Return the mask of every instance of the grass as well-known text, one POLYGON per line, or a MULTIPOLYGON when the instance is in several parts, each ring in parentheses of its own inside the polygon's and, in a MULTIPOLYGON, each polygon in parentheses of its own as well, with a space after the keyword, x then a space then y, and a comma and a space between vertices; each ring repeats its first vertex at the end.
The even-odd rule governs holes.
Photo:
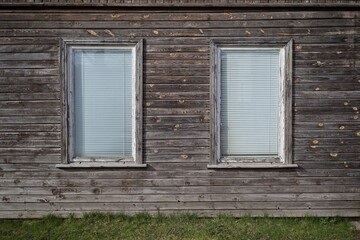
POLYGON ((145 213, 130 216, 119 214, 108 214, 93 213, 85 215, 83 218, 75 218, 71 216, 66 218, 61 218, 50 215, 41 219, 31 220, 0 220, 0 240, 9 240, 24 239, 29 240, 34 239, 38 240, 45 239, 97 239, 107 239, 156 240, 199 239, 208 240, 214 239, 229 240, 239 240, 243 239, 250 240, 281 239, 318 240, 353 240, 360 239, 360 231, 356 231, 352 225, 346 220, 342 218, 316 218, 312 217, 298 218, 274 218, 266 217, 256 218, 248 216, 241 218, 236 218, 228 216, 219 216, 215 218, 202 218, 189 214, 166 216, 159 214, 155 216, 151 216, 145 213))

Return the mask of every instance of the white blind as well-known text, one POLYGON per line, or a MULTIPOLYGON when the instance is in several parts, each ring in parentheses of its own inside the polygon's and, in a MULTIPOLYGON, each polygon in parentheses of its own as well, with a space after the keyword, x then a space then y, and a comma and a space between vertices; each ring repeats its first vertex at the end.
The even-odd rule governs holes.
POLYGON ((75 151, 76 157, 117 157, 121 156, 132 157, 132 60, 132 53, 131 49, 80 49, 74 50, 75 74, 75 151))
POLYGON ((220 115, 221 121, 220 133, 221 143, 221 154, 224 156, 241 155, 278 155, 278 149, 279 94, 280 65, 279 60, 279 50, 275 49, 221 49, 221 111, 220 115))

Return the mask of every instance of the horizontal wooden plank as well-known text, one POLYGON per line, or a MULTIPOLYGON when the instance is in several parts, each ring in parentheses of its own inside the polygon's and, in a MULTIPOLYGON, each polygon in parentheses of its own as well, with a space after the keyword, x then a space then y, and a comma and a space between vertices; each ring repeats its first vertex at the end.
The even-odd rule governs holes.
POLYGON ((320 28, 316 31, 317 35, 310 36, 307 28, 296 28, 292 27, 286 28, 273 27, 271 31, 262 32, 260 27, 252 28, 235 28, 213 29, 205 29, 200 28, 186 29, 181 28, 177 29, 165 28, 154 30, 154 26, 148 29, 137 29, 133 28, 125 29, 114 29, 112 24, 108 23, 106 28, 100 29, 87 28, 81 29, 51 29, 42 29, 38 28, 30 29, 26 28, 18 29, 0 29, 0 37, 18 37, 16 36, 31 37, 35 36, 42 37, 62 37, 66 36, 79 37, 89 37, 93 36, 102 37, 112 37, 112 35, 119 37, 136 38, 145 38, 188 37, 205 37, 220 38, 218 36, 236 38, 242 37, 246 38, 251 37, 254 41, 256 37, 265 41, 264 37, 275 36, 283 37, 288 40, 290 36, 297 42, 302 43, 342 43, 353 42, 354 40, 352 36, 355 32, 351 26, 348 30, 343 30, 340 36, 338 28, 340 27, 333 28, 329 27, 325 28, 320 28), (109 35, 109 29, 111 29, 111 35, 109 35))
POLYGON ((293 54, 294 59, 299 60, 320 60, 318 61, 325 60, 333 60, 342 59, 344 60, 349 59, 353 59, 356 55, 356 51, 351 51, 351 49, 343 51, 338 50, 333 52, 301 52, 295 51, 293 54))
POLYGON ((316 144, 311 143, 313 144, 306 146, 296 146, 293 148, 295 153, 300 153, 302 154, 309 153, 354 153, 358 152, 358 151, 360 147, 360 138, 357 145, 346 145, 328 146, 324 146, 316 144))
POLYGON ((49 76, 59 76, 59 69, 57 68, 46 68, 44 69, 0 69, 0 73, 2 77, 30 77, 49 76))
MULTIPOLYGON (((146 156, 153 155, 157 156, 162 155, 177 154, 182 155, 201 154, 205 155, 208 154, 209 154, 210 150, 208 146, 206 147, 193 146, 189 147, 180 147, 172 148, 170 147, 164 148, 160 146, 156 147, 154 147, 146 149, 145 152, 146 156)), ((189 142, 192 140, 188 140, 189 142)), ((1 150, 0 148, 0 152, 1 154, 1 150)), ((188 136, 191 137, 193 136, 188 136)))
POLYGON ((19 116, 26 116, 30 115, 37 116, 43 115, 41 116, 47 116, 51 115, 53 116, 60 115, 61 113, 61 109, 59 108, 24 108, 20 109, 0 109, 0 115, 19 116))
MULTIPOLYGON (((163 187, 200 186, 241 186, 245 187, 268 186, 307 186, 309 187, 321 185, 352 186, 359 184, 360 180, 357 178, 322 178, 318 177, 310 178, 275 178, 270 181, 268 179, 260 178, 215 178, 181 178, 175 179, 169 178, 161 179, 152 179, 150 182, 149 179, 93 179, 79 178, 57 179, 22 179, 18 178, 8 179, 0 179, 1 187, 39 187, 43 186, 50 187, 85 187, 89 186, 94 187, 119 187, 123 186, 132 187, 140 186, 145 187, 163 187)), ((165 197, 162 201, 171 201, 165 197)), ((29 192, 28 195, 36 195, 29 192)), ((337 194, 337 200, 341 200, 337 194)), ((287 201, 291 199, 283 199, 283 201, 287 201)), ((282 199, 275 199, 275 201, 279 201, 282 199)), ((160 196, 157 200, 161 201, 160 196)), ((191 201, 189 198, 185 201, 191 201)), ((221 201, 221 199, 217 199, 217 201, 221 201)), ((300 198, 299 200, 306 200, 300 198)), ((275 195, 270 193, 269 195, 275 195)), ((210 201, 211 199, 205 200, 210 201)))
MULTIPOLYGON (((13 52, 9 52, 5 54, 0 54, 0 60, 2 61, 25 61, 23 60, 32 61, 45 61, 43 60, 52 61, 56 61, 58 58, 58 54, 55 52, 45 53, 47 52, 35 53, 23 53, 13 52)), ((12 64, 17 65, 19 64, 17 62, 12 64)))
MULTIPOLYGON (((0 198, 6 203, 65 203, 81 203, 85 202, 90 203, 144 203, 148 202, 158 204, 165 202, 196 202, 200 203, 207 202, 215 202, 219 201, 228 203, 229 202, 246 202, 250 203, 263 201, 277 203, 300 202, 304 203, 305 201, 309 204, 314 204, 315 206, 319 206, 319 204, 324 204, 341 203, 342 199, 338 194, 331 193, 329 194, 310 194, 305 193, 301 194, 204 194, 162 195, 84 195, 64 195, 60 198, 55 195, 0 195, 0 198), (326 200, 330 198, 332 200, 326 200)), ((352 200, 351 202, 355 203, 359 200, 352 200)), ((345 205, 344 208, 348 208, 345 205)))
MULTIPOLYGON (((150 92, 208 92, 209 90, 209 84, 147 84, 143 87, 145 87, 145 91, 150 92)), ((185 79, 181 80, 184 81, 184 80, 185 79)))
MULTIPOLYGON (((23 163, 31 163, 29 164, 36 163, 60 163, 61 161, 61 156, 59 155, 49 155, 25 156, 20 156, 8 155, 4 156, 3 154, 0 159, 0 163, 10 163, 14 164, 23 163)), ((54 141, 52 140, 51 140, 49 141, 54 141)), ((0 176, 2 176, 1 173, 0 176)))
MULTIPOLYGON (((210 96, 209 92, 146 92, 144 98, 145 96, 145 100, 152 99, 157 100, 161 99, 166 100, 188 100, 186 99, 192 100, 190 99, 197 100, 208 100, 210 99, 209 94, 210 96)), ((358 94, 353 94, 356 95, 358 94)))
POLYGON ((309 92, 311 91, 306 91, 304 92, 298 92, 294 100, 294 107, 307 107, 312 108, 310 107, 327 108, 340 108, 340 107, 348 109, 352 109, 360 104, 360 100, 356 98, 357 94, 356 92, 332 91, 324 91, 326 92, 318 91, 309 92), (325 98, 326 94, 330 97, 325 98), (308 97, 299 97, 303 95, 308 97))
POLYGON ((56 60, 41 60, 35 61, 37 60, 29 61, 23 61, 19 60, 15 61, 1 60, 0 63, 0 69, 16 69, 20 68, 33 69, 39 69, 55 67, 59 66, 58 61, 56 60))
MULTIPOLYGON (((173 163, 165 162, 169 168, 166 170, 160 170, 155 171, 151 166, 156 163, 148 163, 148 167, 146 171, 135 169, 131 169, 112 171, 100 169, 96 171, 67 171, 56 169, 52 163, 49 168, 46 164, 31 164, 25 162, 26 169, 21 167, 24 165, 13 164, 13 171, 11 169, 0 171, 0 176, 4 178, 23 178, 27 179, 32 178, 65 178, 108 179, 136 179, 183 178, 231 178, 263 178, 268 179, 284 177, 288 178, 295 177, 320 177, 324 178, 331 177, 337 177, 341 178, 352 177, 360 177, 359 170, 353 169, 326 169, 322 168, 312 169, 305 169, 301 167, 296 169, 262 169, 261 171, 252 169, 236 169, 198 170, 177 170, 178 162, 173 163)), ((340 161, 346 161, 351 158, 341 159, 341 156, 350 156, 347 154, 341 154, 336 157, 330 157, 329 154, 316 154, 309 160, 318 160, 322 156, 329 156, 329 161, 335 160, 340 161)), ((42 156, 43 159, 47 158, 51 161, 55 161, 60 156, 42 156)), ((26 160, 29 157, 19 156, 17 158, 26 160)), ((10 160, 16 158, 13 156, 5 156, 10 160)), ((355 155, 350 155, 353 156, 352 161, 357 160, 355 155)), ((158 162, 157 164, 164 165, 164 162, 158 162)), ((200 164, 205 165, 208 163, 201 163, 200 164)))
POLYGON ((205 100, 148 100, 147 102, 146 100, 145 106, 148 108, 183 108, 187 109, 192 108, 206 108, 208 109, 210 105, 210 102, 205 100))
MULTIPOLYGON (((319 19, 350 18, 354 18, 356 12, 352 11, 297 11, 287 12, 277 11, 255 12, 250 10, 245 12, 237 10, 235 8, 230 11, 220 13, 216 11, 210 11, 207 9, 201 12, 190 9, 184 12, 175 10, 175 9, 171 12, 161 11, 155 10, 151 12, 137 11, 103 11, 99 9, 95 12, 86 12, 86 14, 78 14, 78 12, 70 9, 66 11, 36 12, 37 15, 36 20, 41 21, 113 21, 125 21, 127 20, 140 21, 144 20, 149 21, 202 21, 227 20, 271 20, 275 18, 278 19, 319 19)), ((29 21, 34 20, 34 11, 13 11, 13 13, 2 12, 1 15, 0 20, 25 21, 29 21)))
MULTIPOLYGON (((268 210, 291 209, 302 209, 306 210, 311 209, 356 209, 360 201, 352 201, 344 202, 346 201, 330 202, 328 201, 311 203, 303 202, 239 202, 231 203, 219 201, 220 202, 183 202, 178 202, 145 203, 105 203, 101 204, 95 203, 81 203, 81 209, 85 211, 95 210, 96 211, 100 210, 105 211, 109 210, 124 211, 134 211, 139 210, 145 211, 180 210, 226 210, 268 210)), ((0 205, 0 211, 19 210, 19 209, 43 210, 54 211, 58 210, 73 211, 79 210, 79 207, 77 203, 41 203, 4 203, 0 205)))
MULTIPOLYGON (((354 177, 360 175, 360 170, 353 161, 358 161, 360 157, 355 153, 337 153, 331 152, 329 153, 298 154, 294 154, 294 163, 301 163, 300 167, 290 170, 282 171, 270 169, 263 169, 260 171, 256 169, 252 169, 249 171, 244 172, 240 170, 241 174, 253 172, 257 176, 263 173, 273 173, 269 176, 281 176, 289 174, 306 174, 303 176, 333 176, 341 173, 343 177, 354 177), (350 163, 347 164, 336 162, 337 161, 345 161, 350 163), (354 166, 354 168, 347 168, 346 165, 350 166, 354 166), (307 162, 311 160, 316 160, 313 162, 307 162), (334 166, 339 166, 339 168, 334 168, 334 166), (329 163, 324 164, 325 160, 329 163)), ((157 162, 153 161, 148 163, 147 171, 183 171, 183 175, 197 173, 199 177, 202 174, 212 174, 213 172, 207 168, 207 164, 203 162, 157 162)), ((1 164, 0 168, 4 171, 57 171, 55 164, 45 164, 35 163, 31 164, 27 163, 28 164, 1 164)), ((228 177, 232 176, 229 171, 223 169, 219 170, 219 174, 228 173, 228 177)), ((235 169, 233 173, 239 174, 239 170, 235 169)), ((185 154, 182 154, 183 159, 187 159, 185 154)), ((157 155, 156 158, 161 158, 161 155, 157 155)), ((137 174, 139 170, 135 169, 137 174)), ((168 157, 167 153, 164 157, 168 157)))
POLYGON ((316 138, 295 138, 293 141, 294 146, 304 146, 304 145, 308 146, 312 145, 329 146, 338 146, 355 145, 359 145, 359 142, 360 140, 357 138, 350 139, 346 138, 320 138, 322 139, 316 138))
POLYGON ((329 68, 333 67, 338 68, 354 68, 355 64, 354 60, 353 59, 349 59, 343 60, 342 59, 330 60, 296 60, 295 58, 294 63, 295 67, 300 68, 307 68, 305 67, 314 68, 329 68))
MULTIPOLYGON (((0 147, 1 145, 0 152, 2 152, 1 148, 33 148, 60 148, 61 144, 60 140, 21 140, 16 139, 18 140, 0 140, 0 147)), ((17 151, 17 149, 14 149, 14 151, 17 151)), ((22 150, 18 151, 21 152, 21 151, 22 150)))
POLYGON ((332 76, 296 76, 293 78, 293 82, 296 84, 308 83, 312 84, 311 83, 327 84, 331 86, 335 83, 335 84, 339 84, 339 82, 346 84, 350 83, 357 84, 359 83, 357 78, 356 75, 336 75, 332 76))
MULTIPOLYGON (((0 44, 0 54, 3 58, 7 56, 8 55, 4 53, 9 53, 10 55, 8 56, 26 56, 30 54, 28 53, 33 53, 42 54, 39 56, 44 56, 44 54, 48 53, 47 55, 53 56, 58 50, 58 43, 57 41, 56 45, 52 44, 51 45, 47 44, 44 44, 38 45, 43 41, 42 38, 35 38, 31 39, 32 43, 27 45, 19 44, 16 43, 16 38, 8 38, 9 41, 2 44, 0 44), (34 42, 35 41, 38 43, 34 44, 34 42), (23 54, 18 54, 20 53, 25 53, 23 54)), ((0 42, 5 40, 7 39, 1 38, 0 37, 0 42)), ((33 54, 29 56, 34 56, 34 54, 33 54)), ((27 59, 22 59, 25 60, 27 59)))
POLYGON ((151 116, 152 118, 145 118, 147 124, 156 123, 161 123, 161 118, 160 120, 155 118, 155 120, 153 117, 163 116, 170 115, 201 115, 201 116, 209 114, 210 110, 205 108, 144 108, 144 114, 146 117, 150 117, 151 116))
MULTIPOLYGON (((149 164, 156 163, 179 163, 184 162, 195 163, 199 163, 208 164, 210 160, 209 155, 210 154, 201 154, 203 155, 197 154, 188 154, 180 153, 182 154, 178 154, 172 155, 174 154, 158 155, 146 155, 144 156, 145 162, 149 164)), ((194 142, 195 143, 199 140, 205 140, 203 139, 193 139, 190 141, 187 139, 183 139, 190 143, 194 142)), ((168 141, 172 141, 172 139, 167 139, 168 141)))
MULTIPOLYGON (((198 131, 204 131, 209 130, 209 124, 207 123, 182 123, 178 124, 147 124, 143 127, 146 128, 143 130, 147 132, 154 131, 176 131, 180 130, 191 131, 189 130, 198 131)), ((1 130, 1 125, 0 127, 0 132, 1 130)), ((198 146, 197 144, 194 146, 198 146)))
POLYGON ((58 84, 32 84, 30 85, 0 85, 0 93, 26 93, 51 92, 59 92, 60 90, 60 85, 58 84))
POLYGON ((338 77, 338 81, 342 83, 329 83, 325 82, 317 83, 303 83, 295 84, 294 86, 294 90, 297 91, 360 91, 360 84, 359 84, 354 81, 350 83, 343 83, 342 81, 342 77, 338 77))
MULTIPOLYGON (((158 186, 154 187, 130 187, 126 186, 98 187, 51 187, 44 186, 40 187, 0 187, 1 193, 5 195, 10 194, 30 194, 28 193, 39 195, 45 194, 46 195, 52 194, 61 197, 61 195, 75 195, 79 194, 84 195, 103 195, 101 194, 110 195, 121 195, 125 194, 132 195, 143 194, 141 195, 150 194, 168 195, 177 194, 217 194, 224 193, 224 186, 180 186, 176 188, 172 187, 162 187, 158 186)), ((309 193, 326 195, 327 194, 334 193, 343 194, 341 199, 346 200, 359 200, 359 188, 355 185, 334 186, 326 185, 315 185, 311 187, 304 185, 302 186, 258 186, 254 187, 242 186, 226 186, 226 192, 229 194, 270 194, 279 193, 296 194, 309 193)))
POLYGON ((205 116, 199 115, 197 116, 167 116, 149 117, 145 117, 145 123, 160 124, 173 124, 192 123, 204 123, 209 122, 209 120, 208 116, 205 116))
MULTIPOLYGON (((166 52, 162 51, 156 52, 150 52, 148 48, 146 50, 146 54, 145 59, 146 61, 157 60, 161 59, 162 60, 175 60, 173 59, 180 60, 200 60, 209 61, 210 57, 210 52, 196 52, 196 50, 194 47, 193 51, 189 52, 176 52, 177 48, 173 47, 173 49, 170 48, 169 45, 164 45, 167 47, 168 51, 166 52)), ((208 46, 210 44, 209 43, 205 45, 202 45, 202 47, 208 46)), ((153 47, 157 45, 151 45, 148 47, 153 47)), ((163 44, 162 47, 164 47, 163 44)))
MULTIPOLYGON (((2 93, 0 95, 0 101, 12 101, 31 100, 59 100, 60 98, 60 92, 53 91, 53 92, 48 93, 44 92, 40 92, 32 93, 34 92, 22 93, 20 92, 15 94, 10 92, 2 93)), ((42 89, 41 87, 40 90, 42 89)))
MULTIPOLYGON (((154 211, 148 211, 146 212, 152 215, 155 215, 160 213, 165 215, 182 214, 195 214, 201 217, 215 217, 221 215, 231 215, 235 217, 242 217, 246 216, 261 217, 265 216, 278 217, 304 217, 308 216, 327 217, 334 217, 338 216, 351 217, 359 217, 360 215, 357 211, 357 209, 332 209, 310 210, 312 209, 304 210, 298 210, 294 209, 288 210, 230 210, 213 210, 171 210, 169 211, 163 210, 159 212, 158 210, 154 211)), ((49 214, 49 211, 38 211, 28 210, 26 211, 1 211, 0 214, 1 218, 13 219, 30 218, 40 218, 45 216, 49 214)), ((69 217, 70 215, 74 217, 83 217, 84 214, 94 212, 92 211, 52 211, 52 215, 53 214, 60 217, 69 217)), ((130 211, 124 211, 109 210, 105 211, 97 211, 100 213, 119 213, 123 214, 132 215, 143 212, 142 210, 130 211)))
MULTIPOLYGON (((24 116, 20 117, 16 116, 9 116, 5 117, 0 117, 0 123, 3 124, 17 124, 19 123, 24 124, 22 123, 29 124, 53 124, 53 123, 57 124, 61 122, 61 117, 59 116, 24 116)), ((25 133, 24 133, 25 135, 27 134, 25 133)), ((31 132, 30 130, 29 133, 31 132)))
POLYGON ((209 77, 207 76, 187 76, 189 77, 181 76, 145 76, 145 80, 146 84, 209 84, 209 77))
MULTIPOLYGON (((56 140, 60 139, 61 135, 61 132, 12 132, 8 133, 4 132, 0 132, 0 139, 3 140, 56 140)), ((11 149, 8 151, 13 151, 15 155, 16 154, 16 150, 11 150, 11 149)))
POLYGON ((210 72, 209 68, 204 67, 202 68, 198 68, 194 69, 190 68, 182 68, 180 67, 176 68, 172 67, 174 68, 153 68, 147 69, 147 70, 146 74, 149 76, 174 76, 172 75, 179 76, 209 76, 210 72))
POLYGON ((358 110, 354 110, 353 108, 357 109, 357 107, 351 107, 343 106, 341 107, 327 107, 329 108, 321 107, 295 107, 294 110, 295 113, 305 115, 317 113, 320 114, 332 114, 336 115, 344 113, 349 114, 347 113, 353 114, 357 114, 358 110))
MULTIPOLYGON (((209 56, 210 51, 210 47, 209 44, 203 45, 194 45, 196 44, 190 45, 181 45, 177 44, 179 45, 151 45, 147 46, 146 51, 149 55, 150 56, 155 53, 163 53, 161 54, 168 53, 173 53, 172 57, 178 59, 176 56, 181 53, 182 54, 187 54, 192 53, 192 54, 196 53, 196 55, 198 54, 202 56, 209 56)), ((162 58, 160 58, 153 60, 155 61, 160 59, 162 58)))
POLYGON ((54 101, 49 100, 45 101, 0 101, 0 108, 3 109, 15 109, 34 108, 58 108, 60 105, 60 101, 54 101))
POLYGON ((36 77, 18 77, 14 76, 2 77, 0 75, 0 84, 3 85, 19 85, 38 84, 59 84, 60 82, 60 78, 56 76, 48 76, 40 77, 42 76, 36 77))
POLYGON ((330 161, 334 160, 341 161, 359 161, 360 157, 358 153, 338 153, 334 151, 330 151, 332 152, 324 153, 316 153, 308 154, 298 153, 294 153, 293 157, 294 161, 320 161, 318 160, 326 161, 330 161))
MULTIPOLYGON (((311 114, 301 115, 296 115, 295 113, 295 121, 305 122, 308 121, 315 122, 313 121, 326 122, 338 122, 357 121, 358 119, 358 114, 356 113, 343 113, 342 115, 328 114, 323 114, 319 115, 315 113, 311 114)), ((342 134, 345 134, 347 132, 342 132, 342 134)))
POLYGON ((190 139, 194 138, 196 139, 209 138, 210 135, 208 131, 187 131, 177 130, 179 131, 165 132, 147 132, 143 135, 145 135, 145 139, 182 139, 180 138, 190 139))
POLYGON ((322 68, 299 68, 295 67, 294 70, 294 74, 297 75, 353 75, 357 74, 358 71, 359 70, 353 67, 342 67, 322 68))
POLYGON ((356 20, 352 18, 344 18, 330 19, 303 19, 299 20, 295 19, 272 19, 271 21, 257 20, 246 20, 240 19, 224 21, 224 18, 220 21, 216 20, 195 21, 184 19, 186 20, 173 20, 169 22, 164 19, 162 21, 156 20, 147 20, 142 21, 136 20, 123 20, 119 21, 115 18, 112 22, 99 20, 97 21, 79 21, 75 20, 71 21, 56 20, 50 21, 42 21, 35 18, 31 20, 23 21, 19 20, 17 21, 0 20, 0 29, 53 29, 90 28, 98 29, 111 27, 113 30, 117 26, 123 29, 145 29, 154 28, 158 29, 169 28, 183 28, 187 29, 196 28, 226 28, 277 28, 288 27, 303 28, 312 27, 310 28, 319 27, 329 27, 331 28, 340 26, 342 27, 347 26, 352 27, 356 25, 356 20), (118 25, 111 25, 111 23, 115 23, 118 25))
POLYGON ((52 147, 33 147, 19 148, 21 147, 3 148, 4 147, 0 148, 0 155, 16 155, 25 156, 44 155, 50 155, 55 154, 53 155, 59 154, 61 153, 61 149, 58 147, 50 148, 52 147))
POLYGON ((21 123, 10 123, 8 124, 4 123, 0 125, 0 132, 57 132, 61 130, 61 126, 62 125, 53 123, 49 124, 39 123, 41 124, 21 123))

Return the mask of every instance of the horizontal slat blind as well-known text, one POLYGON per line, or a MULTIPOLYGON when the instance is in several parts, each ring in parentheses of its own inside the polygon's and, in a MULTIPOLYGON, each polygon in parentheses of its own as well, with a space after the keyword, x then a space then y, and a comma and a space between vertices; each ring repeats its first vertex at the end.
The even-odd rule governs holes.
POLYGON ((105 49, 101 50, 91 49, 74 50, 75 68, 75 140, 75 153, 77 157, 131 157, 132 153, 132 53, 131 49, 105 49))
POLYGON ((221 125, 220 129, 221 147, 221 152, 222 156, 244 155, 248 156, 255 155, 278 155, 278 129, 279 107, 279 83, 280 73, 279 50, 275 49, 221 49, 221 108, 220 119, 221 125))

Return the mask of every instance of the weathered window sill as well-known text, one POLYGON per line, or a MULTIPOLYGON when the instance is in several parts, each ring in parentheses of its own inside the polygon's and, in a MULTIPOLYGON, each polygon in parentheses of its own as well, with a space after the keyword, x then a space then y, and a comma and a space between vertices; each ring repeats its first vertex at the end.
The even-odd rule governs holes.
POLYGON ((298 166, 297 164, 293 164, 275 163, 242 163, 228 162, 226 163, 221 163, 213 165, 207 165, 207 168, 212 169, 221 169, 240 168, 264 168, 297 168, 298 166))
POLYGON ((146 168, 147 166, 147 164, 141 164, 133 162, 129 162, 123 161, 125 162, 75 162, 67 164, 56 164, 56 167, 62 169, 81 168, 146 168))

